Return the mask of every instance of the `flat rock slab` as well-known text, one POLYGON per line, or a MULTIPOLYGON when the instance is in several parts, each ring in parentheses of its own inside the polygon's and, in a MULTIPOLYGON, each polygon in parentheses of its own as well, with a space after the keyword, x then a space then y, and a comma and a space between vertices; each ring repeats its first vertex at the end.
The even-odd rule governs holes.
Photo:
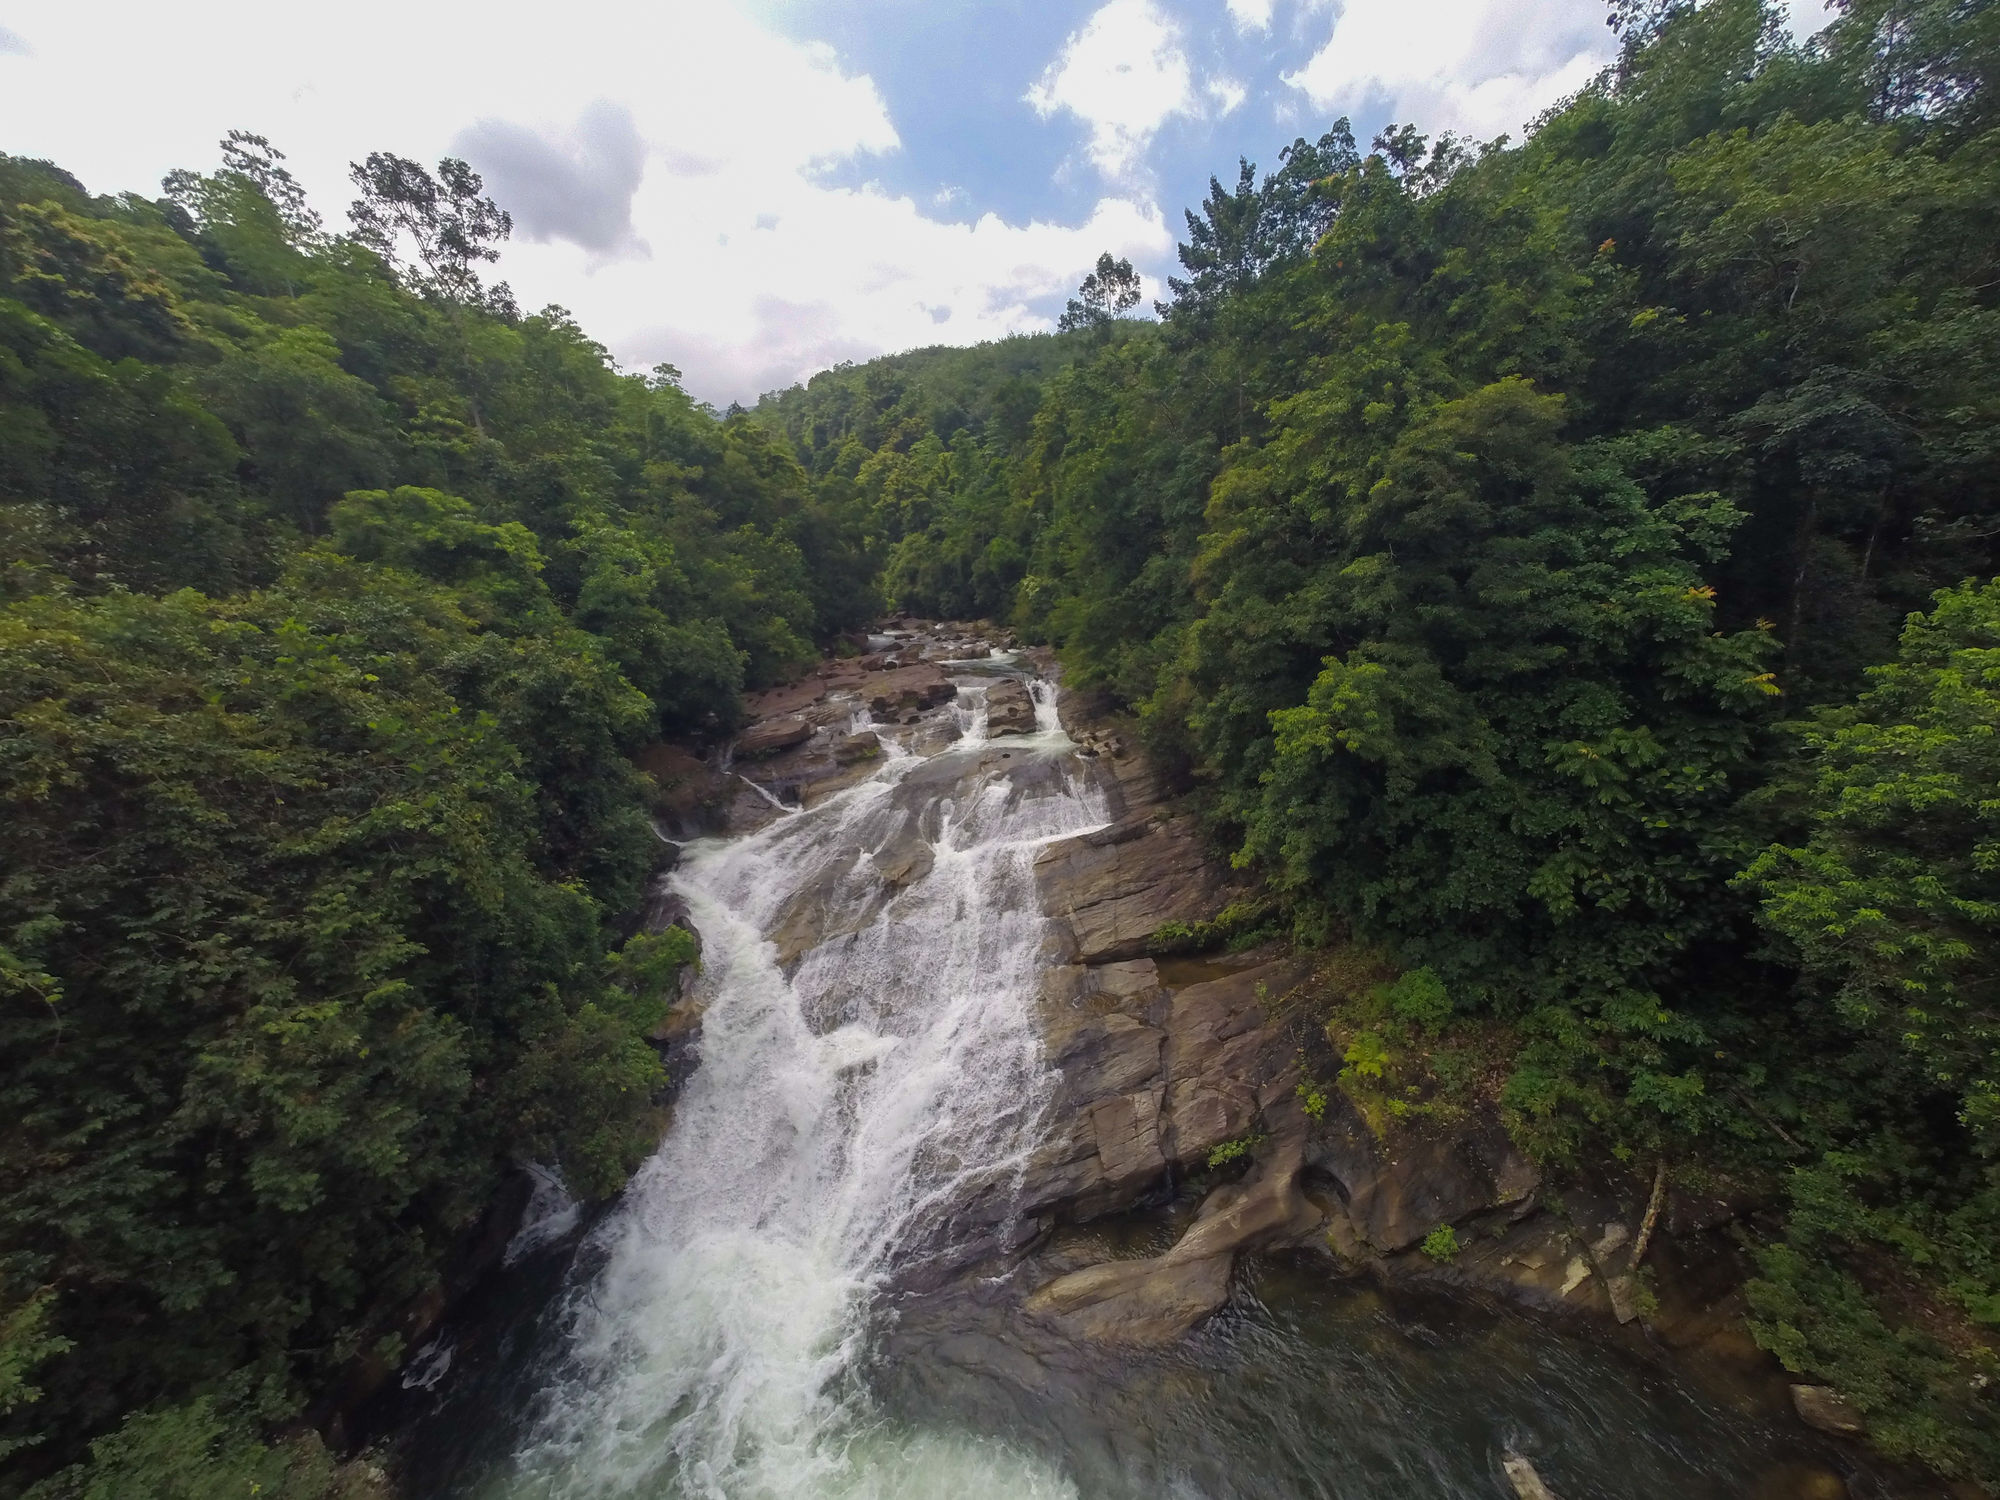
POLYGON ((739 735, 735 742, 735 754, 745 758, 760 758, 802 744, 811 738, 814 732, 813 725, 801 715, 787 715, 758 722, 739 735))
POLYGON ((1144 957, 1156 932, 1168 922, 1193 923, 1211 918, 1238 893, 1209 852, 1192 818, 1157 819, 1142 812, 1100 829, 1052 844, 1037 857, 1035 872, 1044 911, 1067 926, 1073 940, 1072 961, 1094 965, 1144 957))
POLYGON ((870 712, 879 717, 919 711, 951 702, 957 696, 957 687, 936 664, 926 664, 897 668, 870 674, 861 684, 870 712))

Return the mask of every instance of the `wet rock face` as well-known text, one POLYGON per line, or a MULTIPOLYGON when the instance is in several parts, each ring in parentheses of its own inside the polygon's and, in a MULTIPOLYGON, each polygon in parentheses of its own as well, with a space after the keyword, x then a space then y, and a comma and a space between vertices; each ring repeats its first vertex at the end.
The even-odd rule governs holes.
MULTIPOLYGON (((1037 891, 1050 925, 1051 967, 1044 982, 1041 1011, 1048 1055, 1058 1078, 1048 1134, 1024 1173, 1017 1206, 1040 1221, 1079 1221, 1133 1207, 1207 1164, 1216 1146, 1262 1134, 1257 1163, 1246 1180, 1212 1191, 1182 1240, 1161 1256, 1084 1267, 1052 1280, 1029 1295, 1022 1310, 1033 1321, 1073 1338, 1143 1345, 1174 1340, 1225 1301, 1236 1254, 1308 1235, 1323 1217, 1301 1192, 1307 1123, 1296 1102, 1296 1041, 1273 1015, 1273 1002, 1302 977, 1300 965, 1248 955, 1225 961, 1204 981, 1169 988, 1147 950, 1161 925, 1209 919, 1239 891, 1188 819, 1169 816, 1155 777, 1118 739, 1065 717, 1072 736, 1097 747, 1090 755, 1118 817, 1110 826, 1049 845, 1036 862, 1037 891)), ((998 708, 989 696, 989 722, 997 722, 998 708)))
POLYGON ((1092 967, 1066 966, 1050 971, 1041 1008, 1051 1063, 1059 1076, 1049 1135, 1029 1166, 1020 1194, 1025 1212, 1077 1221, 1133 1206, 1161 1187, 1172 1173, 1202 1169, 1214 1147, 1251 1132, 1268 1104, 1289 1100, 1296 1084, 1290 1032, 1268 1019, 1263 998, 1290 987, 1298 973, 1291 964, 1247 962, 1235 975, 1168 993, 1151 958, 1092 967))
MULTIPOLYGON (((945 811, 997 782, 1015 797, 1029 794, 1041 781, 1062 775, 1059 761, 1051 755, 1023 755, 999 746, 974 754, 934 758, 911 769, 847 830, 843 846, 849 857, 825 862, 817 876, 791 892, 769 936, 776 945, 780 963, 789 967, 810 949, 861 930, 887 909, 893 920, 895 899, 932 870, 938 842, 945 837, 945 811), (873 878, 858 885, 850 877, 858 865, 873 878)), ((872 760, 856 765, 856 781, 873 772, 872 760)))
POLYGON ((1035 733, 1037 727, 1034 703, 1026 685, 1017 679, 1008 678, 994 682, 987 693, 988 731, 989 738, 1035 733))

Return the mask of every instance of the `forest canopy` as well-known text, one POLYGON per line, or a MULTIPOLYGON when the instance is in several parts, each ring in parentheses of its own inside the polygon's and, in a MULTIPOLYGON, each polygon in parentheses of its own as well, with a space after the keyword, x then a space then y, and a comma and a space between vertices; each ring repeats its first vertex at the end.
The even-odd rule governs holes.
POLYGON ((374 156, 356 169, 355 234, 329 236, 268 142, 234 134, 213 174, 174 173, 160 199, 94 197, 53 164, 0 158, 0 913, 0 1411, 11 1493, 144 1409, 164 1432, 279 1419, 364 1359, 393 1360, 401 1310, 427 1295, 514 1161, 554 1161, 586 1196, 611 1194, 655 1142, 660 1061, 646 1041, 688 952, 629 924, 658 853, 633 752, 667 734, 711 739, 736 723, 743 691, 781 679, 879 607, 859 533, 764 428, 701 408, 666 374, 624 376, 559 307, 524 316, 478 273, 508 225, 468 168, 374 156))
POLYGON ((361 1362, 396 1363, 398 1310, 430 1294, 513 1162, 552 1160, 585 1195, 609 1195, 653 1142, 660 1063, 645 1041, 689 952, 631 921, 656 852, 634 754, 663 736, 709 745, 738 724, 743 693, 781 680, 884 609, 1002 621, 1059 649, 1070 685, 1122 709, 1300 946, 1362 945, 1411 978, 1384 1050, 1484 1039, 1514 1132, 1549 1162, 1637 1162, 1752 1189, 1783 1210, 1756 1227, 1755 1333, 1789 1366, 1840 1386, 1889 1452, 2000 1484, 2000 1077, 2000 900, 1993 830, 2000 761, 2000 130, 1990 94, 2000 10, 1979 0, 1851 0, 1807 43, 1752 0, 1615 6, 1619 61, 1514 144, 1387 129, 1364 147, 1343 121, 1210 185, 1157 318, 1134 317, 1135 273, 1105 255, 1056 333, 844 365, 726 416, 691 400, 670 368, 623 374, 560 307, 527 314, 484 274, 510 223, 466 165, 367 156, 345 234, 319 219, 269 141, 233 133, 215 171, 173 173, 157 198, 94 196, 54 163, 0 157, 0 1096, 0 1495, 195 1494, 217 1474, 305 1498, 342 1482, 296 1422, 361 1362), (188 1487, 142 1489, 168 1452, 195 1455, 188 1487))
POLYGON ((823 487, 867 507, 893 601, 927 614, 997 614, 1059 648, 1070 683, 1123 707, 1304 945, 1360 944, 1423 982, 1425 1024, 1370 1044, 1414 1054, 1481 1037, 1516 1135, 1550 1160, 1669 1161, 1693 1183, 1736 1184, 1792 1209, 1761 1252, 1756 1332, 1792 1366, 1847 1390, 1886 1449, 2000 1481, 1995 1336, 2000 1320, 2000 1140, 1993 1135, 2000 1041, 1992 819, 2000 472, 2000 130, 1991 93, 2000 11, 1989 4, 1853 0, 1804 44, 1752 0, 1614 6, 1619 62, 1512 145, 1388 128, 1363 149, 1344 123, 1210 183, 1158 322, 1110 319, 1099 266, 1069 344, 908 355, 824 374, 759 406, 823 487))

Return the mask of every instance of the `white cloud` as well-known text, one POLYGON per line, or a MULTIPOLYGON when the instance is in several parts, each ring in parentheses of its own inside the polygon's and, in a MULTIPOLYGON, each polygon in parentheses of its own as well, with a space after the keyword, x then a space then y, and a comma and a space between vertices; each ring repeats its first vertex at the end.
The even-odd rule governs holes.
MULTIPOLYGON (((1007 225, 991 214, 969 224, 931 219, 913 200, 868 189, 825 189, 803 182, 791 191, 774 228, 757 234, 745 218, 727 245, 691 238, 663 256, 660 230, 646 230, 656 249, 652 261, 625 261, 602 268, 570 303, 587 329, 624 328, 612 345, 631 369, 668 359, 688 373, 690 388, 719 401, 783 385, 843 359, 935 343, 967 343, 1049 325, 1029 304, 1071 290, 1101 250, 1155 261, 1172 247, 1158 210, 1119 199, 1105 199, 1083 226, 1007 225), (656 292, 663 276, 681 284, 685 300, 668 305, 656 292)), ((686 213, 703 222, 730 218, 737 208, 711 179, 643 185, 633 213, 641 228, 686 213)), ((516 288, 543 272, 539 261, 568 258, 564 247, 535 245, 509 251, 516 288)))
POLYGON ((453 153, 474 162, 492 195, 509 208, 517 236, 534 242, 564 239, 594 253, 597 263, 650 254, 650 247, 635 234, 630 218, 631 200, 646 170, 646 148, 628 109, 600 100, 587 109, 574 128, 552 135, 503 120, 482 119, 452 141, 453 153))
POLYGON ((1045 118, 1066 109, 1090 126, 1089 155, 1101 173, 1115 182, 1135 178, 1152 137, 1171 116, 1194 111, 1191 71, 1176 28, 1149 0, 1108 0, 1067 43, 1025 98, 1045 118))
POLYGON ((1226 0, 1227 8, 1239 31, 1246 32, 1263 32, 1269 29, 1275 0, 1226 0))
POLYGON ((152 192, 170 167, 215 165, 217 140, 231 127, 266 134, 281 148, 331 225, 344 225, 347 163, 379 148, 432 162, 462 140, 469 154, 495 134, 480 122, 504 122, 513 157, 493 161, 492 184, 540 170, 534 232, 510 243, 498 268, 526 308, 559 301, 629 369, 669 360, 684 369, 691 391, 721 403, 794 381, 832 361, 932 342, 965 343, 1048 326, 1033 305, 1070 290, 1102 250, 1157 263, 1173 242, 1155 205, 1126 193, 1105 197, 1081 226, 949 221, 904 196, 826 183, 828 164, 868 162, 900 149, 898 134, 872 80, 844 72, 830 49, 780 38, 726 5, 577 0, 554 22, 543 5, 493 4, 474 28, 442 0, 354 0, 331 27, 299 7, 276 7, 249 28, 217 0, 179 7, 112 0, 100 7, 54 6, 39 12, 34 57, 0 59, 0 138, 11 152, 53 158, 98 191, 152 192), (642 154, 633 173, 621 157, 589 156, 578 126, 615 108, 642 154), (566 198, 545 180, 564 157, 601 169, 566 198), (603 253, 615 244, 647 245, 651 256, 603 253), (118 99, 117 110, 79 107, 78 99, 118 99))
POLYGON ((1240 106, 1247 97, 1247 91, 1241 83, 1225 76, 1218 75, 1208 80, 1204 87, 1204 91, 1214 103, 1216 116, 1227 116, 1240 106))
POLYGON ((1616 43, 1604 22, 1603 0, 1548 0, 1530 10, 1510 0, 1347 0, 1326 43, 1300 70, 1284 77, 1321 111, 1361 113, 1377 109, 1431 133, 1448 129, 1485 139, 1504 132, 1515 134, 1544 108, 1584 85, 1610 58, 1616 43))

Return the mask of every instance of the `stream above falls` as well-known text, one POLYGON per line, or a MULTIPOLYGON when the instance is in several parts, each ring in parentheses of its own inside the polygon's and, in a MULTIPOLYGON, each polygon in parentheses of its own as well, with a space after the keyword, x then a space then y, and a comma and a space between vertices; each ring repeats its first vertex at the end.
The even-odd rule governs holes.
POLYGON ((1167 1346, 1138 1350, 1078 1339, 1022 1315, 1022 1294, 1071 1264, 1156 1253, 1191 1205, 1056 1230, 1017 1211, 1021 1185, 1062 1104, 1035 1002, 1056 947, 1036 889, 1037 855, 1112 819, 1112 791, 1059 724, 1053 684, 1032 680, 1034 729, 989 739, 987 693, 1029 670, 1000 655, 957 674, 958 700, 880 724, 860 705, 835 730, 880 740, 858 780, 798 810, 767 794, 755 832, 690 842, 666 882, 703 938, 699 1063, 681 1089, 665 1141, 612 1209, 575 1236, 574 1207, 543 1183, 507 1268, 415 1360, 401 1382, 402 1471, 421 1500, 566 1500, 841 1497, 1342 1497, 1347 1500, 1509 1495, 1502 1452, 1528 1453, 1563 1500, 1644 1495, 1786 1500, 1893 1492, 1843 1452, 1770 1409, 1768 1393, 1671 1364, 1616 1331, 1533 1315, 1494 1301, 1332 1279, 1323 1261, 1297 1251, 1243 1257, 1221 1311, 1167 1346))

